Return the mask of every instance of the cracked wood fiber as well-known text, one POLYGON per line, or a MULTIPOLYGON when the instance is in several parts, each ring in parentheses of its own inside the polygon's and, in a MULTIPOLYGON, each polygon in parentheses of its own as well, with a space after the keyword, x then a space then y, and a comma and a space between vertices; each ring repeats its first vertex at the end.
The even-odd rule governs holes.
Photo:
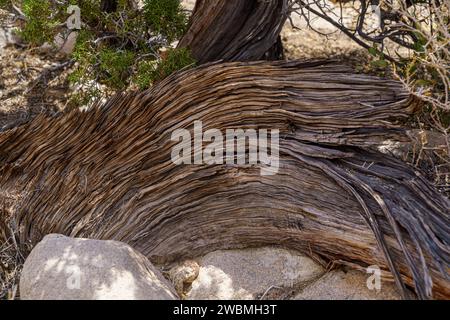
POLYGON ((298 250, 338 263, 362 267, 376 265, 391 271, 403 296, 408 297, 404 285, 412 286, 419 297, 449 298, 448 264, 449 260, 449 201, 440 194, 414 169, 393 157, 370 150, 386 138, 406 142, 407 136, 397 122, 408 117, 417 107, 417 103, 394 81, 353 73, 336 63, 310 61, 306 62, 263 62, 210 64, 174 74, 147 91, 116 96, 103 105, 86 112, 74 111, 52 118, 41 115, 25 125, 0 134, 0 235, 5 239, 14 228, 19 244, 36 243, 47 233, 60 233, 71 236, 124 241, 157 263, 166 263, 183 258, 200 256, 217 249, 240 248, 267 245, 277 245, 298 250), (179 128, 191 129, 195 120, 203 121, 203 129, 263 128, 280 130, 280 167, 277 175, 260 176, 260 165, 175 165, 171 162, 172 132, 179 128))
POLYGON ((197 0, 193 13, 190 19, 189 27, 186 33, 179 42, 179 47, 188 47, 199 64, 218 60, 227 61, 250 61, 262 59, 272 60, 283 57, 281 41, 278 37, 287 18, 288 6, 288 0, 271 0, 267 1, 255 0, 217 0, 213 1, 205 0, 197 0))

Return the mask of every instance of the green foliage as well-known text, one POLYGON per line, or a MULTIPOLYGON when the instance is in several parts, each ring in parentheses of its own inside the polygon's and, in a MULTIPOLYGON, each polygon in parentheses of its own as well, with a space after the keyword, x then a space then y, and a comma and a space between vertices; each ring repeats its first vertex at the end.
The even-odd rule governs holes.
POLYGON ((368 51, 371 57, 369 65, 366 66, 367 70, 368 71, 372 72, 380 76, 385 76, 388 69, 390 65, 389 61, 386 58, 383 52, 379 49, 377 45, 374 44, 373 46, 368 49, 368 51))
POLYGON ((384 58, 379 58, 381 59, 371 61, 371 65, 376 68, 381 68, 379 69, 387 68, 389 66, 389 62, 383 59, 384 58))
POLYGON ((127 80, 132 68, 134 60, 135 55, 133 52, 125 50, 120 50, 116 51, 109 48, 107 48, 100 51, 99 55, 100 61, 99 70, 104 74, 103 81, 104 83, 113 88, 121 89, 125 88, 127 84, 126 80, 127 80))
MULTIPOLYGON (((99 0, 17 0, 15 5, 19 5, 26 16, 26 20, 21 28, 20 33, 23 39, 31 46, 39 46, 46 42, 51 43, 56 35, 62 32, 67 35, 69 31, 65 26, 65 22, 69 16, 67 9, 69 5, 76 5, 80 8, 82 29, 78 31, 76 43, 71 58, 77 63, 67 78, 77 89, 71 100, 73 104, 85 104, 102 94, 109 93, 120 90, 125 90, 131 86, 137 86, 142 89, 148 88, 153 83, 162 79, 171 73, 195 62, 190 53, 187 49, 168 49, 165 57, 160 57, 159 53, 162 48, 168 48, 172 42, 183 35, 187 26, 187 16, 183 10, 179 0, 143 0, 143 9, 137 9, 130 5, 130 0, 118 0, 116 12, 102 12, 99 0)), ((10 3, 10 0, 0 0, 0 5, 10 3)))
POLYGON ((156 81, 162 80, 168 76, 176 71, 188 66, 192 66, 195 64, 195 60, 192 56, 190 51, 184 47, 179 49, 169 49, 167 53, 167 57, 159 64, 157 66, 152 74, 152 78, 156 81))
POLYGON ((100 5, 101 1, 97 0, 98 1, 90 0, 70 0, 68 5, 77 5, 80 9, 81 13, 81 17, 84 23, 88 26, 97 26, 103 18, 103 13, 101 12, 100 5))
POLYGON ((0 0, 0 8, 7 8, 10 4, 10 0, 0 0))
POLYGON ((78 35, 74 50, 73 51, 72 56, 77 63, 77 67, 69 76, 69 81, 75 84, 80 82, 89 81, 92 77, 90 73, 91 66, 96 63, 97 57, 94 49, 90 46, 91 40, 93 36, 89 31, 81 30, 78 35))
POLYGON ((170 42, 184 34, 187 23, 187 16, 183 11, 179 0, 144 0, 144 13, 145 19, 152 31, 158 34, 161 34, 167 37, 168 41, 170 42))
POLYGON ((412 35, 408 41, 409 50, 389 52, 386 47, 376 44, 368 50, 373 59, 369 65, 377 70, 391 68, 396 77, 401 80, 405 87, 426 103, 420 118, 425 123, 431 124, 437 130, 447 132, 450 124, 450 114, 448 108, 450 81, 450 69, 447 64, 450 58, 449 52, 448 31, 450 26, 448 13, 450 9, 448 6, 442 5, 433 12, 428 18, 428 24, 415 22, 411 25, 409 31, 412 35), (390 60, 386 59, 385 54, 390 54, 390 60))
POLYGON ((22 9, 27 19, 27 21, 20 33, 21 37, 26 41, 34 45, 39 45, 52 40, 55 34, 55 27, 58 23, 58 21, 52 13, 52 8, 49 0, 23 0, 23 4, 22 9))
POLYGON ((169 49, 165 58, 160 63, 156 63, 153 61, 142 61, 138 66, 134 82, 142 89, 149 87, 154 82, 160 81, 176 71, 188 67, 194 66, 196 62, 187 48, 180 48, 178 49, 169 49))
POLYGON ((154 78, 154 74, 155 70, 157 67, 157 62, 155 61, 151 61, 145 60, 140 62, 139 62, 137 67, 137 71, 134 77, 134 83, 141 89, 145 89, 151 86, 155 79, 154 78))
POLYGON ((102 97, 102 92, 97 88, 93 86, 88 86, 82 90, 77 91, 71 95, 69 101, 69 105, 73 107, 86 106, 90 105, 97 100, 102 97))

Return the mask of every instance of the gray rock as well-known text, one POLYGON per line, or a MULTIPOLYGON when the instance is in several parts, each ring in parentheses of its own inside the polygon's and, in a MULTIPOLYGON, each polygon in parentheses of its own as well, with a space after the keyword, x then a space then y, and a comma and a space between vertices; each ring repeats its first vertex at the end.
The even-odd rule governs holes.
POLYGON ((195 5, 196 0, 182 0, 181 3, 181 4, 185 9, 189 10, 193 10, 193 9, 195 5))
POLYGON ((78 36, 78 32, 74 31, 73 31, 65 35, 61 33, 55 36, 54 43, 54 44, 59 51, 59 52, 64 54, 66 55, 70 55, 73 51, 75 47, 77 38, 78 36))
POLYGON ((19 42, 18 38, 15 34, 14 32, 15 32, 14 28, 0 26, 0 55, 2 54, 3 50, 6 46, 14 44, 19 42))
POLYGON ((168 276, 174 286, 175 289, 179 296, 183 298, 187 290, 192 284, 192 282, 196 280, 198 276, 200 268, 197 262, 193 260, 187 260, 179 264, 178 264, 170 269, 168 273, 168 276))
POLYGON ((21 299, 95 299, 147 299, 151 300, 166 299, 174 300, 178 297, 168 281, 164 279, 160 272, 142 255, 124 243, 113 241, 106 241, 74 238, 53 234, 45 237, 32 251, 25 262, 20 281, 20 293, 21 299))
POLYGON ((192 288, 186 295, 186 299, 254 299, 260 297, 269 289, 275 287, 282 287, 287 288, 296 286, 304 282, 308 282, 322 275, 324 271, 322 267, 309 258, 283 249, 266 247, 258 249, 216 251, 208 254, 199 260, 200 270, 197 278, 192 284, 192 288))
POLYGON ((333 270, 308 286, 295 296, 294 300, 397 300, 401 298, 393 284, 388 282, 382 281, 380 283, 380 289, 378 292, 376 289, 370 290, 367 285, 367 281, 370 275, 359 271, 353 270, 346 272, 339 270, 333 270))

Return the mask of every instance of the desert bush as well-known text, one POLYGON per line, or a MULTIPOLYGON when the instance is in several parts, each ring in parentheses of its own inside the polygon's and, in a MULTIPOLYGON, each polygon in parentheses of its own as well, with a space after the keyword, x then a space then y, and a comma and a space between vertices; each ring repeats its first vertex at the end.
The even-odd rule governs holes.
POLYGON ((10 5, 10 0, 0 0, 0 8, 5 9, 9 7, 10 5))
POLYGON ((448 138, 450 131, 450 0, 373 0, 337 1, 330 2, 319 0, 291 0, 291 11, 296 12, 308 21, 317 17, 330 23, 368 51, 370 59, 369 67, 379 70, 386 70, 402 82, 409 92, 416 96, 424 102, 423 111, 418 118, 415 125, 421 128, 440 131, 446 139, 447 143, 447 155, 443 157, 439 155, 437 161, 444 170, 440 173, 436 173, 436 184, 444 186, 444 190, 450 191, 450 143, 448 138), (356 19, 349 19, 349 12, 356 19))
POLYGON ((89 104, 104 94, 136 87, 145 89, 154 82, 181 68, 194 63, 189 51, 185 49, 170 49, 167 62, 160 54, 161 49, 167 48, 185 32, 188 19, 178 0, 144 0, 141 7, 131 0, 109 0, 114 4, 115 10, 105 10, 102 6, 103 1, 92 0, 23 0, 19 4, 16 0, 16 9, 23 17, 19 32, 23 40, 33 47, 54 43, 53 40, 57 35, 66 40, 71 32, 77 32, 76 42, 71 57, 75 63, 69 79, 76 89, 70 100, 72 105, 89 104), (68 30, 66 23, 71 14, 66 11, 71 4, 80 7, 81 30, 68 30))
POLYGON ((450 111, 450 71, 449 67, 450 55, 450 0, 431 0, 427 1, 417 0, 406 1, 398 0, 370 0, 338 1, 333 7, 327 1, 313 0, 291 0, 291 10, 301 14, 306 20, 310 20, 313 15, 326 20, 339 29, 360 45, 368 50, 373 57, 372 64, 378 67, 386 67, 390 65, 398 76, 413 93, 443 111, 450 111), (355 22, 343 17, 347 14, 351 8, 356 16, 355 22))

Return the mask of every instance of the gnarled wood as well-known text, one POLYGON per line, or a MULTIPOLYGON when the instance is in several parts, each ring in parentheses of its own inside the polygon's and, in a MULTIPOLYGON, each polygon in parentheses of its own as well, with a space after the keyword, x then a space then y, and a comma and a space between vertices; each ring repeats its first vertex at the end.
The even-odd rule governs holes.
POLYGON ((385 270, 391 270, 401 290, 405 284, 414 285, 419 297, 449 297, 450 288, 447 271, 449 260, 449 201, 432 188, 418 173, 401 161, 368 149, 386 139, 406 140, 406 135, 396 122, 410 115, 418 105, 397 82, 351 73, 342 66, 313 61, 305 63, 232 63, 207 65, 172 75, 148 91, 115 97, 102 106, 86 112, 71 112, 58 118, 38 117, 26 125, 0 134, 0 233, 4 239, 8 234, 7 223, 17 230, 19 244, 36 243, 47 233, 61 233, 73 236, 119 240, 128 243, 156 262, 167 262, 184 257, 199 256, 216 249, 246 247, 275 244, 320 256, 331 261, 363 267, 376 264, 385 270), (202 120, 204 129, 263 128, 280 130, 280 168, 277 175, 260 176, 260 166, 216 165, 175 165, 171 162, 172 132, 178 128, 192 128, 194 120, 202 120))
POLYGON ((199 64, 218 60, 229 61, 249 61, 263 59, 274 60, 282 57, 282 45, 278 38, 287 16, 288 6, 288 0, 271 0, 267 1, 253 0, 219 0, 213 1, 197 0, 190 22, 188 30, 179 43, 178 47, 188 47, 199 64))

